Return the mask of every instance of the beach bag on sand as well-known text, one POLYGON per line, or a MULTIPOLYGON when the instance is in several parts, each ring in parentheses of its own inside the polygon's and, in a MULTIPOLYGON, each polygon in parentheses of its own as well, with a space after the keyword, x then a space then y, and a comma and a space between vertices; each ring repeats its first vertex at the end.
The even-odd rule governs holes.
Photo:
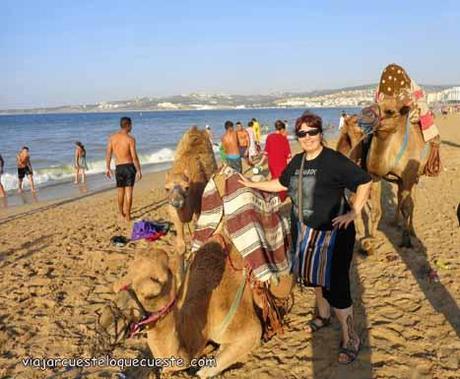
POLYGON ((146 220, 141 220, 135 223, 134 222, 132 233, 131 240, 134 241, 142 239, 147 239, 153 241, 166 234, 169 228, 168 224, 157 223, 146 220))
POLYGON ((291 270, 295 277, 297 282, 302 286, 321 286, 330 290, 332 263, 333 254, 337 232, 335 229, 331 230, 316 230, 302 223, 303 217, 302 211, 303 197, 303 172, 305 156, 303 156, 299 174, 298 195, 298 215, 297 226, 297 237, 295 253, 291 270))

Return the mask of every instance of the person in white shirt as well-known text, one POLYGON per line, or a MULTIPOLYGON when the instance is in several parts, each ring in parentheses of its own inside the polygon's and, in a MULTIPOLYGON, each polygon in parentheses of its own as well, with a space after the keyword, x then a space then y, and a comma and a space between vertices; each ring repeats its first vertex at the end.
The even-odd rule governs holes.
POLYGON ((253 165, 254 163, 254 159, 258 154, 256 142, 256 136, 255 132, 253 128, 253 121, 250 121, 246 130, 247 131, 249 136, 248 157, 249 164, 253 165))
POLYGON ((342 111, 342 113, 339 121, 339 125, 338 129, 341 130, 343 127, 345 122, 345 118, 347 115, 345 111, 342 111))

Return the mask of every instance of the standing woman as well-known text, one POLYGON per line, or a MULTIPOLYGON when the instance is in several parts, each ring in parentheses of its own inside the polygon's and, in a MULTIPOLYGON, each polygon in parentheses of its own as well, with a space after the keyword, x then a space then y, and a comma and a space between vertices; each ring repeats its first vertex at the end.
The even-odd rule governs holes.
POLYGON ((79 141, 78 141, 74 144, 76 145, 75 152, 74 165, 76 170, 75 177, 75 184, 79 184, 80 182, 80 177, 81 175, 82 182, 84 185, 86 177, 85 171, 88 169, 86 158, 86 151, 83 144, 79 141))
MULTIPOLYGON (((279 178, 287 166, 291 158, 291 151, 288 139, 287 140, 286 125, 280 120, 275 121, 275 127, 276 131, 267 136, 265 146, 263 157, 259 165, 262 165, 268 159, 268 166, 272 179, 279 178)), ((286 192, 280 192, 279 195, 282 202, 286 199, 286 192)))
POLYGON ((321 259, 330 265, 318 272, 320 276, 328 271, 321 287, 313 284, 318 308, 317 315, 309 322, 309 331, 313 333, 330 324, 331 310, 333 308, 342 328, 342 338, 338 359, 339 364, 349 364, 356 359, 360 346, 360 340, 355 330, 354 326, 349 273, 355 239, 354 220, 361 210, 368 198, 372 178, 364 171, 343 155, 324 146, 321 117, 307 111, 296 122, 295 129, 296 135, 303 151, 294 156, 280 177, 269 181, 254 183, 242 177, 241 184, 264 191, 275 192, 287 191, 293 203, 293 211, 292 234, 295 248, 294 269, 300 280, 309 284, 305 277, 310 272, 317 269, 317 264, 312 265, 306 271, 304 257, 315 252, 330 252, 327 260, 321 259), (351 209, 344 197, 345 188, 357 195, 351 209))

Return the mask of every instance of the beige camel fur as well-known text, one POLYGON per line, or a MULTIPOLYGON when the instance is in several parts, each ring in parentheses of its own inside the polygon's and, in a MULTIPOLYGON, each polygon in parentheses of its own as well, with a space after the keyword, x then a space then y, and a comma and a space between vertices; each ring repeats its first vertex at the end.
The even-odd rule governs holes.
POLYGON ((191 129, 187 130, 177 145, 175 159, 171 169, 166 173, 165 184, 165 189, 168 193, 169 206, 169 214, 177 233, 177 252, 182 255, 185 251, 184 224, 196 221, 200 213, 201 207, 201 199, 203 191, 208 181, 212 175, 217 169, 217 167, 211 143, 205 130, 200 130, 193 126, 191 129))
MULTIPOLYGON (((407 101, 403 98, 381 96, 378 104, 371 105, 374 112, 380 116, 379 124, 375 126, 373 136, 366 161, 367 171, 374 177, 366 218, 369 223, 365 237, 361 242, 363 248, 371 255, 374 251, 374 244, 377 227, 381 217, 381 186, 380 179, 384 179, 397 184, 398 188, 398 197, 397 208, 394 223, 398 225, 400 213, 402 217, 402 246, 411 247, 410 234, 414 234, 412 221, 414 208, 413 190, 419 179, 423 174, 432 149, 437 149, 434 145, 425 143, 418 122, 412 123, 408 120, 411 109, 406 105, 407 101), (407 147, 402 149, 404 137, 407 132, 407 147)), ((347 126, 338 142, 337 149, 347 155, 353 143, 361 132, 356 118, 349 118, 347 126)), ((355 162, 359 162, 360 153, 351 157, 355 162)))
POLYGON ((363 130, 356 125, 358 120, 357 115, 347 115, 344 119, 344 124, 340 131, 339 138, 337 142, 336 150, 349 157, 353 161, 360 165, 361 161, 361 156, 362 150, 360 142, 361 142, 364 135, 363 130))
MULTIPOLYGON (((158 249, 139 252, 129 267, 127 275, 113 286, 116 291, 128 285, 133 289, 138 299, 147 312, 154 312, 159 310, 174 298, 178 299, 169 312, 153 326, 147 328, 147 341, 152 353, 155 358, 171 357, 182 358, 185 362, 184 366, 163 368, 164 372, 183 370, 190 366, 193 358, 199 358, 206 354, 206 348, 210 341, 220 345, 215 355, 216 367, 202 367, 197 374, 203 378, 212 377, 242 359, 261 342, 262 326, 256 310, 251 287, 248 283, 244 288, 240 302, 230 322, 225 326, 224 321, 235 299, 239 288, 246 279, 240 254, 231 247, 228 259, 220 244, 212 241, 205 244, 196 254, 187 271, 184 282, 180 289, 176 289, 174 270, 166 252, 158 249)), ((118 342, 131 321, 139 321, 141 311, 134 299, 130 303, 126 301, 126 291, 120 291, 116 301, 120 306, 123 317, 116 320, 117 314, 106 309, 100 319, 100 326, 118 342)))
MULTIPOLYGON (((142 319, 144 310, 149 313, 168 309, 164 316, 155 323, 146 327, 148 344, 154 358, 173 357, 184 359, 184 364, 180 366, 165 367, 162 371, 175 371, 182 370, 192 365, 192 360, 207 355, 212 344, 218 344, 219 348, 215 353, 215 366, 203 367, 198 371, 198 375, 203 378, 212 377, 239 361, 260 344, 262 337, 269 337, 276 332, 276 321, 280 321, 287 311, 294 282, 292 275, 282 275, 275 281, 261 284, 248 279, 241 254, 237 251, 223 230, 224 222, 222 219, 213 236, 199 250, 194 253, 188 265, 184 280, 178 285, 177 273, 181 260, 177 254, 168 255, 165 251, 158 249, 139 251, 129 267, 127 275, 113 286, 118 293, 114 302, 106 306, 99 320, 99 325, 109 337, 112 344, 119 342, 126 336, 129 326, 142 319), (170 309, 166 307, 174 299, 176 300, 170 309), (275 311, 279 317, 273 318, 275 311)), ((223 175, 216 175, 217 188, 223 191, 223 175)))

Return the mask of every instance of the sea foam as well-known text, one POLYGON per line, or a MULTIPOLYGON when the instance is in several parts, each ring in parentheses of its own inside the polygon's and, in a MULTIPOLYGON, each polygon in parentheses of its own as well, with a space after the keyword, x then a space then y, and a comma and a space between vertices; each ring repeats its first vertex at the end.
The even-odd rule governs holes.
MULTIPOLYGON (((75 168, 71 165, 60 165, 62 166, 51 167, 34 170, 34 183, 39 186, 43 187, 60 182, 70 181, 74 178, 75 168)), ((168 148, 163 148, 152 153, 140 154, 139 157, 141 165, 156 165, 154 164, 173 162, 175 151, 168 148)), ((11 191, 18 188, 18 179, 17 174, 11 172, 7 172, 2 175, 1 180, 6 191, 11 191)), ((105 172, 105 160, 99 160, 95 161, 88 161, 88 167, 87 174, 90 175, 101 174, 105 172)), ((24 188, 29 188, 29 182, 26 177, 24 180, 24 188)), ((114 170, 115 166, 112 161, 112 167, 114 170)))

